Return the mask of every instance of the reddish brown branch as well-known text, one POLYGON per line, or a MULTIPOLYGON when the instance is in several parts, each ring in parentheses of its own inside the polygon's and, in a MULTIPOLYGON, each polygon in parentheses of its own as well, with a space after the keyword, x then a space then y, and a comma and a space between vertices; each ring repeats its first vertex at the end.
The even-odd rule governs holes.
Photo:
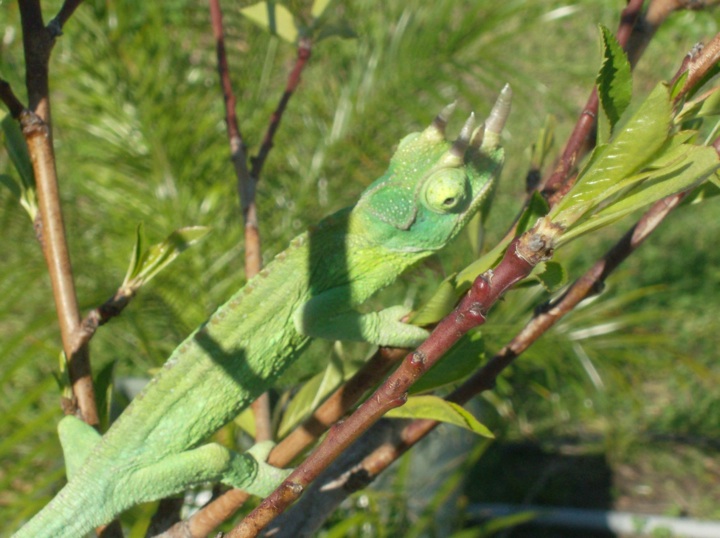
POLYGON ((273 140, 276 132, 279 126, 284 112, 289 101, 300 82, 302 72, 311 56, 312 46, 312 41, 307 36, 299 39, 297 56, 295 64, 288 78, 286 88, 282 96, 276 109, 272 115, 270 123, 263 139, 262 144, 258 153, 255 157, 251 158, 252 169, 251 170, 251 177, 258 178, 269 153, 273 146, 273 140))
MULTIPOLYGON (((236 99, 232 86, 225 44, 222 9, 218 0, 209 0, 212 29, 216 44, 216 52, 219 78, 225 104, 225 119, 232 160, 234 166, 244 225, 245 269, 246 278, 250 279, 260 271, 262 266, 260 236, 258 227, 255 197, 256 177, 250 177, 247 166, 246 149, 239 126, 236 111, 236 99)), ((252 405, 256 428, 256 441, 262 441, 272 439, 270 404, 268 395, 261 395, 252 405)))

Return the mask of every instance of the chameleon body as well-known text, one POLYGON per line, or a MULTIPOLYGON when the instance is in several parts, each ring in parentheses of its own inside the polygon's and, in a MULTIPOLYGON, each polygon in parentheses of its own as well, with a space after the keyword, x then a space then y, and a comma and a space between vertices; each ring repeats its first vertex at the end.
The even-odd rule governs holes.
POLYGON ((64 417, 59 428, 68 470, 68 483, 44 509, 15 534, 16 538, 65 538, 81 536, 136 504, 165 497, 206 482, 221 482, 265 497, 287 474, 264 463, 269 447, 260 444, 241 455, 216 444, 200 444, 272 385, 285 369, 295 360, 312 337, 367 341, 374 344, 406 347, 415 346, 425 338, 427 331, 399 321, 408 310, 398 306, 362 315, 353 309, 412 265, 440 249, 453 239, 486 199, 503 163, 503 152, 497 142, 509 108, 510 90, 506 85, 484 128, 475 128, 472 114, 454 143, 446 141, 444 130, 451 107, 444 110, 424 132, 407 135, 400 143, 385 174, 368 187, 355 206, 340 211, 296 239, 177 348, 163 368, 102 437, 75 417, 64 417))

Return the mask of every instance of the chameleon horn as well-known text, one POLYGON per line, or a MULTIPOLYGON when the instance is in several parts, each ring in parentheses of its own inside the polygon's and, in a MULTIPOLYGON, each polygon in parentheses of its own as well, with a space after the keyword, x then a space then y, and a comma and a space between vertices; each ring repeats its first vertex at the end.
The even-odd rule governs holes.
POLYGON ((453 143, 449 151, 450 155, 459 158, 461 163, 468 147, 475 125, 475 117, 474 113, 471 113, 461 130, 457 138, 453 143))
POLYGON ((456 107, 457 101, 454 101, 443 108, 440 112, 434 119, 431 126, 444 135, 447 124, 449 119, 456 107))
POLYGON ((498 144, 500 136, 510 112, 511 107, 512 93, 510 85, 506 84, 501 91, 485 123, 485 132, 481 147, 486 150, 495 148, 498 144))

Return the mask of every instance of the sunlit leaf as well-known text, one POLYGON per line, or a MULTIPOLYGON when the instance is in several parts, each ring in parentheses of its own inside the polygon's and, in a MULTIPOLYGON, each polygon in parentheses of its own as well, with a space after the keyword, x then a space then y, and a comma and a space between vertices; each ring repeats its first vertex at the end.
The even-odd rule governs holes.
POLYGON ((428 419, 451 424, 461 427, 484 437, 494 438, 493 433, 461 406, 432 395, 410 396, 405 404, 386 413, 388 418, 428 419))
POLYGON ((600 25, 603 48, 603 61, 596 80, 600 101, 603 109, 610 123, 610 129, 611 133, 623 113, 631 101, 632 91, 632 83, 631 68, 624 51, 611 31, 607 27, 600 25))
POLYGON ((286 41, 291 43, 295 43, 298 37, 298 30, 292 13, 284 6, 273 1, 269 1, 260 2, 239 10, 243 15, 271 33, 280 37, 286 41))
POLYGON ((720 165, 717 154, 713 148, 698 146, 683 145, 680 150, 684 151, 683 159, 677 160, 665 167, 654 170, 647 177, 645 182, 639 188, 604 208, 596 214, 571 229, 560 238, 560 244, 615 221, 634 211, 672 194, 692 188, 718 169, 720 165))
POLYGON ((314 0, 312 6, 311 11, 312 17, 316 18, 320 17, 331 2, 333 0, 314 0))
POLYGON ((583 169, 577 182, 568 194, 553 208, 549 214, 553 222, 568 227, 583 215, 606 200, 609 194, 617 191, 617 185, 625 179, 631 176, 653 157, 667 140, 671 110, 667 87, 663 84, 659 84, 609 144, 596 150, 587 166, 583 169))
POLYGON ((122 286, 136 290, 150 280, 177 258, 180 254, 192 245, 206 236, 210 229, 203 226, 197 226, 178 229, 170 234, 165 240, 146 249, 142 246, 144 241, 141 227, 138 227, 136 242, 133 248, 129 268, 122 286))

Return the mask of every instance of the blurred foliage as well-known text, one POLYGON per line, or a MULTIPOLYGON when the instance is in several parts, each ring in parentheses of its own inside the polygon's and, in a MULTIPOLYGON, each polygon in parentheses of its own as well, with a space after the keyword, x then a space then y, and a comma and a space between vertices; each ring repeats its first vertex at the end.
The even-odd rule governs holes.
MULTIPOLYGON (((122 316, 97 332, 91 350, 96 371, 117 360, 116 377, 145 376, 198 324, 244 282, 242 234, 206 1, 180 0, 154 2, 90 0, 81 5, 56 44, 51 64, 54 134, 63 202, 80 303, 84 312, 102 303, 121 285, 141 222, 152 245, 183 226, 209 226, 211 233, 144 288, 122 316)), ((458 98, 458 107, 486 115, 500 86, 510 81, 516 95, 504 142, 509 158, 490 220, 487 245, 500 238, 517 210, 534 144, 550 113, 556 118, 555 141, 565 141, 602 61, 597 23, 614 29, 623 2, 526 0, 500 2, 335 0, 323 14, 328 24, 351 29, 356 39, 328 38, 316 44, 301 84, 284 117, 259 185, 258 202, 265 260, 280 251, 291 238, 324 215, 352 203, 365 186, 382 173, 394 144, 409 131, 422 129, 444 105, 458 98)), ((720 406, 714 392, 720 372, 716 363, 719 251, 714 247, 720 226, 713 200, 677 213, 611 280, 605 293, 558 325, 501 378, 479 413, 500 438, 541 438, 570 433, 605 435, 609 446, 627 447, 649 432, 713 435, 720 420, 720 406)), ((61 414, 56 381, 59 339, 45 266, 28 217, 9 190, 0 188, 0 389, 0 514, 10 530, 45 503, 63 481, 62 460, 54 429, 61 414)), ((243 136, 251 154, 256 151, 296 54, 293 46, 264 32, 240 13, 252 2, 224 3, 227 46, 243 136)), ((659 79, 669 79, 691 45, 719 31, 716 13, 684 12, 673 16, 657 35, 636 70, 634 94, 647 94, 659 79)), ((548 295, 538 287, 512 292, 494 312, 485 330, 487 354, 499 348, 548 295)), ((388 291, 376 303, 426 297, 444 273, 467 265, 470 248, 459 243, 388 291)), ((0 73, 22 97, 24 70, 17 4, 0 4, 0 73)), ((370 494, 355 528, 342 536, 359 536, 366 523, 382 529, 378 514, 401 526, 413 519, 411 506, 383 502, 385 494, 403 500, 410 494, 401 471, 396 490, 370 494)), ((566 246, 559 256, 571 280, 620 235, 623 225, 566 246)), ((321 346, 298 367, 303 374, 314 373, 327 359, 327 346, 321 346)), ((0 174, 15 174, 7 154, 0 151, 0 174)), ((310 1, 289 3, 294 13, 310 14, 310 1)), ((56 0, 42 3, 48 20, 61 4, 56 0)), ((127 516, 128 525, 145 510, 137 509, 127 516)))

